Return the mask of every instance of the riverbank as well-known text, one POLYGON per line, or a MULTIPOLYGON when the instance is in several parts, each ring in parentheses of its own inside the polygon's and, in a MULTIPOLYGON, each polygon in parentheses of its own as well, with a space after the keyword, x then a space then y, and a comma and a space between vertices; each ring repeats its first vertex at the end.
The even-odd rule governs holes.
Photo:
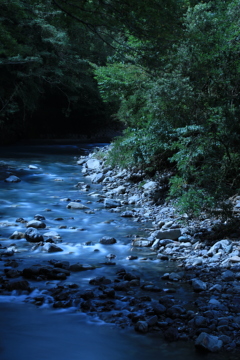
MULTIPOLYGON (((203 214, 201 219, 191 220, 186 215, 179 215, 173 205, 161 203, 164 179, 151 180, 147 178, 143 172, 131 170, 112 169, 106 165, 108 147, 100 152, 96 151, 87 156, 82 156, 78 161, 84 175, 94 183, 102 184, 103 188, 101 194, 91 194, 91 196, 97 196, 111 212, 118 212, 123 217, 131 217, 135 222, 143 223, 151 221, 153 226, 149 230, 149 238, 132 238, 132 247, 151 248, 153 261, 174 262, 179 270, 171 273, 165 273, 162 277, 167 286, 175 284, 188 284, 196 295, 196 299, 191 309, 188 304, 179 303, 170 292, 175 292, 157 288, 153 283, 139 286, 150 293, 159 292, 158 305, 151 306, 151 301, 141 316, 132 317, 135 330, 144 333, 151 331, 160 331, 167 341, 186 340, 193 340, 198 349, 214 352, 223 349, 230 351, 240 351, 240 258, 239 233, 234 233, 226 238, 221 238, 210 241, 215 229, 221 225, 221 221, 216 218, 210 218, 203 214), (129 208, 122 211, 122 206, 129 208), (155 205, 160 201, 161 205, 155 205)), ((79 188, 83 191, 91 191, 83 184, 79 184, 79 188)), ((120 278, 125 276, 123 271, 120 278)), ((131 260, 136 260, 133 256, 131 260)))

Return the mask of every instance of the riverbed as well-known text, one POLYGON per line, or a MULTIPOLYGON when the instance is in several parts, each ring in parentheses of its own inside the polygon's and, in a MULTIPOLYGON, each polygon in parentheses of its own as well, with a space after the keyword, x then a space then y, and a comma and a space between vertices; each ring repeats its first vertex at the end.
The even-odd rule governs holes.
MULTIPOLYGON (((76 164, 76 158, 94 148, 106 144, 72 144, 70 145, 41 145, 35 146, 23 145, 0 148, 1 159, 7 165, 1 167, 0 190, 0 242, 3 248, 13 248, 14 254, 11 258, 17 261, 19 270, 37 263, 51 260, 86 263, 97 268, 73 274, 68 280, 75 283, 82 288, 88 289, 90 279, 97 276, 105 276, 111 278, 119 268, 125 268, 146 281, 154 280, 156 286, 165 287, 161 276, 170 269, 174 269, 174 265, 167 262, 155 261, 151 258, 151 249, 131 248, 131 237, 136 236, 147 236, 148 223, 140 224, 131 219, 120 217, 118 213, 110 212, 91 193, 101 192, 101 185, 91 184, 90 180, 85 178, 76 164), (42 251, 41 247, 34 247, 24 239, 13 240, 9 238, 15 230, 25 232, 26 227, 24 222, 16 222, 20 217, 29 222, 37 214, 44 216, 47 227, 46 231, 56 231, 60 237, 58 245, 62 248, 61 252, 50 254, 42 251), (88 207, 87 211, 68 209, 66 205, 70 200, 80 202, 88 207), (104 236, 114 236, 118 241, 109 248, 98 242, 104 236), (22 180, 17 183, 8 183, 3 180, 12 173, 22 180), (80 181, 90 185, 90 192, 79 191, 76 186, 80 181), (116 265, 110 267, 108 254, 114 254, 116 265), (128 255, 136 255, 138 260, 128 261, 128 255)), ((50 303, 45 302, 39 306, 35 306, 31 300, 32 294, 20 294, 15 290, 9 295, 3 293, 0 297, 1 329, 0 352, 2 360, 28 359, 55 360, 78 359, 82 357, 87 360, 129 359, 175 359, 199 359, 203 357, 196 352, 193 344, 186 341, 167 343, 157 333, 137 334, 132 327, 122 329, 114 324, 106 323, 97 317, 82 312, 73 307, 65 309, 53 309, 50 303)), ((49 282, 30 282, 35 291, 34 297, 53 284, 57 285, 60 281, 54 280, 49 282)), ((193 296, 187 289, 176 285, 176 296, 183 300, 193 296)), ((0 263, 0 270, 4 271, 7 259, 3 257, 0 263)), ((221 359, 221 354, 208 354, 206 358, 221 359)), ((232 359, 234 355, 229 355, 228 359, 232 359)))

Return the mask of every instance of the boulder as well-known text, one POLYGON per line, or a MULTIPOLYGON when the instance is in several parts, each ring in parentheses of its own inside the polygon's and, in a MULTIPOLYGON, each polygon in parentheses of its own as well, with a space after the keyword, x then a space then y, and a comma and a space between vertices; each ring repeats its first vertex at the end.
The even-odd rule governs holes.
POLYGON ((86 163, 87 168, 93 170, 94 170, 98 169, 101 165, 101 161, 97 159, 91 158, 93 159, 89 159, 86 163))
POLYGON ((30 228, 37 228, 35 229, 44 228, 46 227, 46 224, 43 222, 38 220, 32 220, 28 222, 27 221, 26 227, 28 228, 32 227, 30 228))
POLYGON ((90 176, 92 183, 97 184, 97 183, 101 183, 104 179, 104 177, 105 177, 103 173, 95 173, 90 176))
POLYGON ((157 231, 155 235, 156 239, 166 239, 177 240, 181 235, 181 230, 179 229, 171 229, 167 230, 161 230, 157 231))
POLYGON ((192 279, 192 286, 194 291, 197 292, 205 291, 207 288, 207 283, 204 282, 198 279, 192 279))
POLYGON ((86 209, 88 209, 90 208, 78 202, 70 202, 67 206, 68 209, 84 209, 82 210, 86 209))
POLYGON ((148 322, 144 321, 138 321, 135 325, 135 331, 142 333, 147 333, 148 331, 148 322))
POLYGON ((32 227, 30 227, 26 230, 25 235, 25 239, 30 242, 40 242, 44 241, 43 237, 38 231, 38 230, 32 227))
POLYGON ((64 250, 62 249, 56 245, 51 243, 46 243, 42 248, 42 250, 47 252, 50 253, 59 252, 64 250))
POLYGON ((207 254, 209 255, 207 256, 212 256, 216 254, 220 249, 225 253, 227 254, 232 251, 233 246, 231 241, 227 239, 225 240, 221 240, 215 243, 209 250, 207 254))
POLYGON ((157 184, 155 181, 149 181, 147 182, 142 186, 144 190, 152 190, 156 188, 157 184))
POLYGON ((114 244, 118 241, 116 239, 112 237, 105 236, 101 238, 100 241, 101 244, 108 245, 114 244))
POLYGON ((17 231, 15 231, 10 237, 10 239, 21 239, 25 237, 24 233, 17 231))
POLYGON ((223 342, 216 336, 210 335, 204 332, 202 332, 198 337, 195 342, 195 344, 196 348, 202 350, 210 352, 217 352, 222 348, 223 342))

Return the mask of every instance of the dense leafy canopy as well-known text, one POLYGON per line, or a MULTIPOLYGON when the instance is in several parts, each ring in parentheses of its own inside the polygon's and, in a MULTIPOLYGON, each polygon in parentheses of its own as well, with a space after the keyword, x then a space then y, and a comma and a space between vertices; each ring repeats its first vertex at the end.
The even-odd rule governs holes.
MULTIPOLYGON (((103 123, 108 116, 123 123, 126 128, 122 137, 115 141, 111 155, 111 163, 129 167, 136 166, 154 175, 168 168, 171 174, 169 197, 177 197, 182 210, 196 214, 202 210, 216 209, 216 203, 223 210, 229 208, 226 199, 239 191, 240 143, 240 57, 240 0, 212 1, 188 0, 44 0, 0 0, 1 17, 0 30, 0 73, 1 77, 0 98, 0 126, 2 134, 19 132, 27 129, 30 134, 36 131, 36 122, 41 123, 45 117, 69 118, 75 132, 81 132, 84 124, 103 123)), ((55 131, 59 124, 47 121, 45 132, 55 131)))

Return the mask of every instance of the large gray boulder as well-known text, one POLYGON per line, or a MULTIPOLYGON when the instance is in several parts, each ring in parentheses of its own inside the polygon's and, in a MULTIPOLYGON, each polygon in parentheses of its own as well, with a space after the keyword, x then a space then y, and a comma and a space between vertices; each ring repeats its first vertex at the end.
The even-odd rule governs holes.
POLYGON ((195 345, 198 349, 210 352, 217 352, 221 349, 223 344, 222 340, 218 340, 220 339, 216 336, 210 335, 204 332, 202 332, 198 337, 195 342, 195 345))
POLYGON ((39 232, 38 230, 32 227, 30 227, 26 230, 25 235, 25 239, 30 242, 39 242, 44 241, 43 237, 39 232))
POLYGON ((99 169, 99 168, 101 165, 101 161, 97 159, 91 158, 93 159, 89 159, 86 163, 87 168, 90 169, 94 170, 99 169))

